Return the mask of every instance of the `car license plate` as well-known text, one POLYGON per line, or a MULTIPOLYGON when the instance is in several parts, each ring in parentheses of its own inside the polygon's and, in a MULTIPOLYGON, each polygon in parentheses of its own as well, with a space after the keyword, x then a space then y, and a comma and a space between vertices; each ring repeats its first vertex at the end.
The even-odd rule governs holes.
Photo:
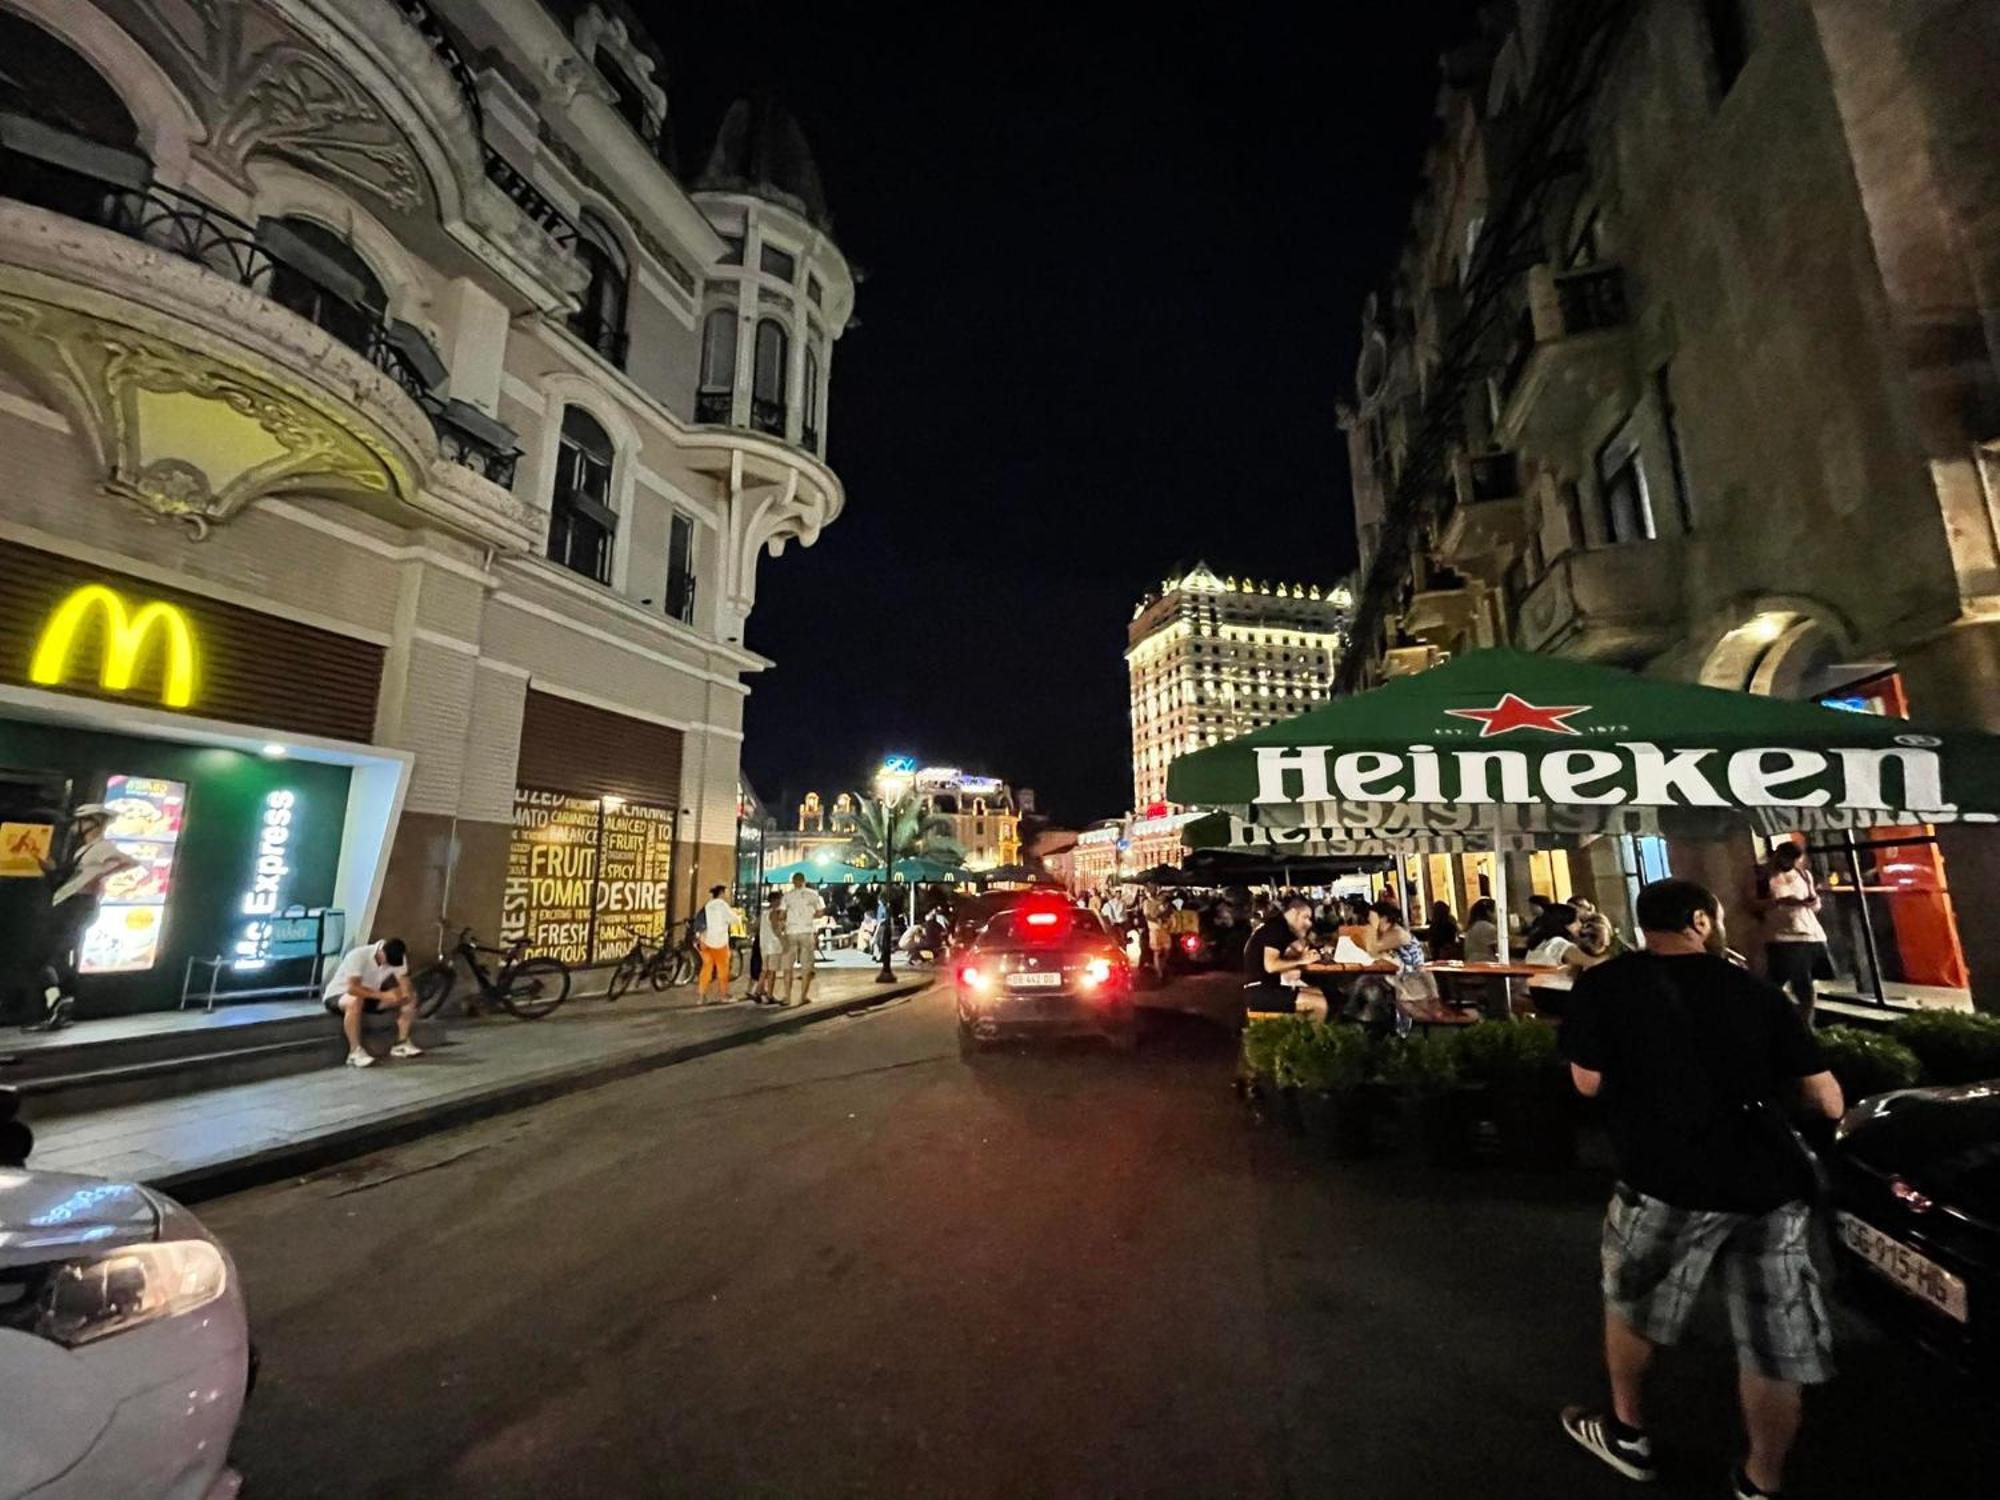
POLYGON ((1840 1236, 1844 1245, 1886 1279, 1962 1324, 1969 1320, 1966 1282, 1906 1245, 1852 1215, 1842 1212, 1837 1215, 1840 1236))
POLYGON ((1057 971, 1028 971, 1009 974, 1007 983, 1010 988, 1050 988, 1059 987, 1063 981, 1063 975, 1057 971))

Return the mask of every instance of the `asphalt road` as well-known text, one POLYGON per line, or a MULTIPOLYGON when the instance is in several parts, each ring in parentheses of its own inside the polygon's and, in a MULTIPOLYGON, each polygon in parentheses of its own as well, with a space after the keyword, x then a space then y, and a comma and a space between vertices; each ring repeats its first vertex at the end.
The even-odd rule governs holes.
MULTIPOLYGON (((1489 1171, 1438 1173, 1410 1154, 1355 1166, 1305 1158, 1295 1143, 1248 1128, 1228 1090, 1229 1043, 1198 1023, 1161 1017, 1136 1057, 1081 1047, 958 1058, 944 996, 931 996, 554 1102, 297 1181, 203 1205, 242 1267, 265 1367, 236 1446, 251 1496, 1258 1496, 1617 1495, 1630 1488, 1561 1438, 1556 1408, 1596 1394, 1594 1261, 1602 1171, 1549 1180, 1489 1171)), ((1810 1497, 1979 1494, 2000 1469, 1991 1402, 1860 1326, 1844 1352, 1845 1377, 1813 1399, 1793 1492, 1810 1497)), ((1672 1467, 1655 1495, 1719 1496, 1735 1447, 1726 1334, 1714 1318, 1662 1373, 1654 1424, 1672 1467)))

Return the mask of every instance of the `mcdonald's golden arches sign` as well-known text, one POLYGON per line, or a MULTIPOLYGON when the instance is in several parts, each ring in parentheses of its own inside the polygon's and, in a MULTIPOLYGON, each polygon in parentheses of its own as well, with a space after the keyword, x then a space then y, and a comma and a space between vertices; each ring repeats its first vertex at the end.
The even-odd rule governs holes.
POLYGON ((0 683, 365 744, 372 739, 384 650, 371 642, 103 569, 60 555, 0 540, 0 683))

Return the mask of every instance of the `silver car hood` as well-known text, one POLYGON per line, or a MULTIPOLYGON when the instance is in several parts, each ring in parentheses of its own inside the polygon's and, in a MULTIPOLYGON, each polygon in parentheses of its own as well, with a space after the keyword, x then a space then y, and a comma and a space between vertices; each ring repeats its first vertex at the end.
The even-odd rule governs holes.
POLYGON ((74 1252, 155 1240, 161 1227, 156 1201, 139 1185, 79 1175, 0 1167, 0 1266, 35 1264, 74 1252))

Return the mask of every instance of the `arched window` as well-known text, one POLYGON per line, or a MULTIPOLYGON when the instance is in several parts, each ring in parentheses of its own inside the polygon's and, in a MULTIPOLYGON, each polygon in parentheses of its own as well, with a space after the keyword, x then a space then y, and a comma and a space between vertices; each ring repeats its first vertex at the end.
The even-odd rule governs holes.
POLYGON ((766 318, 758 321, 755 338, 755 364, 753 380, 752 427, 783 437, 785 429, 789 350, 789 336, 782 324, 775 319, 766 318))
POLYGON ((616 448, 600 423, 581 407, 568 406, 563 413, 557 471, 552 501, 548 552, 552 560, 599 583, 610 584, 617 517, 612 505, 612 479, 616 448))
POLYGON ((152 168, 140 149, 138 128, 119 95, 86 59, 41 27, 17 15, 0 10, 0 179, 7 195, 59 213, 127 231, 119 210, 127 195, 148 185, 152 168))
POLYGON ((577 336, 613 364, 623 368, 627 349, 626 318, 629 278, 625 256, 614 234, 596 217, 586 212, 580 218, 576 250, 590 277, 579 308, 568 318, 568 325, 577 336))
POLYGON ((332 230, 308 219, 289 217, 261 221, 257 240, 270 254, 274 263, 267 295, 355 349, 367 354, 386 319, 387 297, 379 278, 347 241, 332 230))
POLYGON ((820 402, 820 368, 817 350, 809 343, 804 355, 804 387, 802 395, 802 439, 805 446, 815 452, 819 450, 820 402))
POLYGON ((699 422, 727 423, 731 420, 736 366, 738 313, 733 306, 716 307, 706 315, 703 325, 701 358, 695 419, 699 422))

